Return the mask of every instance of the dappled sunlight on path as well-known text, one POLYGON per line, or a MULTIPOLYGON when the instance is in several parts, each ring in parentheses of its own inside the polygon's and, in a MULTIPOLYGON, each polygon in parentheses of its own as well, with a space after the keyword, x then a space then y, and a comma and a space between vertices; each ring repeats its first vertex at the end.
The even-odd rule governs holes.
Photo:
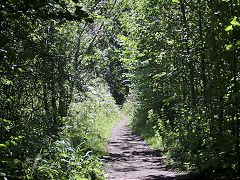
POLYGON ((108 179, 125 180, 131 180, 144 179, 155 180, 160 179, 167 180, 186 179, 182 174, 171 171, 168 166, 163 164, 163 157, 159 157, 155 151, 151 150, 147 144, 138 136, 131 132, 127 124, 127 117, 124 115, 122 120, 116 123, 116 124, 112 130, 112 134, 110 139, 108 148, 109 156, 105 157, 106 162, 104 166, 108 175, 108 179))

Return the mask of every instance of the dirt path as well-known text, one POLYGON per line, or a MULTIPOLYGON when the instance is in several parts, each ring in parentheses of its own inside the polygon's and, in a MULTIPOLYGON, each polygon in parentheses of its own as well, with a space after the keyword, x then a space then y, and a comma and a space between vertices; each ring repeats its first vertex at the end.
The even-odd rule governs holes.
POLYGON ((167 169, 167 166, 162 163, 163 159, 162 157, 158 157, 154 151, 150 149, 148 145, 138 136, 132 133, 127 125, 127 118, 125 115, 122 120, 116 123, 112 130, 112 134, 110 140, 108 150, 109 156, 105 158, 106 162, 104 165, 106 172, 108 175, 108 179, 123 180, 141 180, 139 179, 148 180, 162 180, 160 179, 167 180, 171 180, 184 179, 179 173, 173 172, 167 169))

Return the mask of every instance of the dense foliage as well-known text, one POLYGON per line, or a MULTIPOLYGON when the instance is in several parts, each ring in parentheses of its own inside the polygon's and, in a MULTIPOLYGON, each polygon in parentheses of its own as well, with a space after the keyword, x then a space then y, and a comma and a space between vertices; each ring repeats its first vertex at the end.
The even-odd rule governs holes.
POLYGON ((94 171, 95 167, 94 163, 98 164, 97 160, 92 160, 91 150, 98 151, 103 148, 106 136, 100 131, 109 132, 110 124, 118 118, 118 112, 104 86, 102 92, 99 87, 95 88, 99 84, 104 84, 100 81, 95 81, 93 86, 90 79, 95 79, 97 65, 93 65, 100 58, 93 47, 97 42, 99 34, 96 29, 100 31, 105 15, 96 17, 100 11, 103 11, 103 5, 107 3, 110 8, 115 3, 110 1, 92 2, 88 1, 84 2, 56 0, 34 1, 15 1, 7 0, 0 3, 0 25, 1 35, 0 54, 1 58, 0 63, 0 176, 6 179, 46 179, 50 178, 61 179, 69 179, 73 170, 79 176, 94 171), (90 86, 94 88, 97 96, 102 96, 101 100, 88 94, 90 86), (67 127, 72 127, 70 132, 65 132, 67 127), (99 122, 94 125, 93 118, 99 122), (85 137, 90 134, 91 140, 85 137), (74 108, 78 113, 72 113, 74 108), (83 117, 77 117, 79 112, 83 117), (78 134, 81 130, 84 134, 78 134))
POLYGON ((58 140, 54 140, 49 137, 47 146, 43 146, 35 158, 29 158, 22 162, 21 163, 23 167, 24 174, 23 175, 23 179, 105 179, 104 171, 103 170, 101 156, 105 154, 104 152, 107 142, 107 138, 109 138, 111 128, 116 121, 120 119, 120 113, 118 108, 115 104, 115 101, 110 93, 107 85, 101 79, 89 80, 88 89, 82 102, 79 102, 79 97, 75 94, 75 102, 71 103, 70 107, 69 114, 65 119, 65 126, 61 129, 58 140))
POLYGON ((239 142, 240 138, 239 100, 239 75, 240 26, 240 2, 236 0, 229 1, 225 0, 202 1, 198 0, 191 1, 185 0, 167 0, 165 1, 139 1, 128 14, 129 18, 121 19, 126 26, 128 34, 119 35, 125 49, 123 60, 130 67, 132 84, 138 96, 138 111, 141 115, 132 123, 135 129, 145 126, 150 126, 155 131, 156 135, 161 137, 164 145, 173 159, 189 169, 194 169, 209 174, 224 173, 233 179, 240 170, 240 149, 239 142))
POLYGON ((104 179, 98 154, 104 149, 110 127, 119 117, 118 108, 113 104, 123 105, 130 88, 129 101, 122 107, 133 116, 132 128, 147 136, 154 136, 153 141, 166 150, 176 166, 180 166, 208 175, 219 174, 216 179, 226 176, 239 178, 240 168, 240 142, 239 93, 240 21, 239 0, 105 0, 98 1, 58 0, 19 0, 21 1, 7 0, 0 3, 0 151, 0 176, 7 178, 30 179, 104 179))

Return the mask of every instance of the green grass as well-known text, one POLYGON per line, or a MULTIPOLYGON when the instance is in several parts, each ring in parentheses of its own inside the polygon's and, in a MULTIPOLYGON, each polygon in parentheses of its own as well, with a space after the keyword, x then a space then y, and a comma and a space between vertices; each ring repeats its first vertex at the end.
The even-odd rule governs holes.
POLYGON ((144 125, 140 125, 136 127, 133 128, 134 132, 143 138, 146 143, 149 144, 152 149, 157 150, 163 150, 163 146, 161 137, 158 135, 157 134, 150 125, 146 124, 144 125))
POLYGON ((152 149, 162 151, 163 149, 162 139, 154 129, 149 122, 148 124, 147 121, 146 117, 144 117, 140 112, 139 114, 137 110, 138 106, 134 98, 132 97, 133 98, 125 102, 122 109, 123 113, 127 115, 129 119, 129 125, 130 125, 133 132, 134 132, 143 138, 146 143, 149 144, 152 149))
POLYGON ((88 91, 85 96, 84 100, 82 100, 77 96, 75 97, 74 102, 70 104, 69 115, 64 120, 65 124, 59 136, 58 140, 53 141, 49 138, 49 143, 47 147, 43 147, 38 156, 34 159, 30 159, 23 164, 25 171, 25 175, 23 179, 68 179, 81 180, 85 179, 102 180, 106 179, 104 173, 100 157, 106 153, 107 140, 110 136, 111 128, 121 117, 120 109, 117 107, 113 98, 110 94, 107 85, 103 83, 99 78, 89 83, 88 91))

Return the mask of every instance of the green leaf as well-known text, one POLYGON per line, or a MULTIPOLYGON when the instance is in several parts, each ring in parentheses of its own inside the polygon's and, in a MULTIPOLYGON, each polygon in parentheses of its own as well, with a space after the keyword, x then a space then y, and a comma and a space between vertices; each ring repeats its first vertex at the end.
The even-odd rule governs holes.
POLYGON ((226 27, 225 30, 226 31, 232 31, 233 29, 232 25, 230 25, 226 27))
POLYGON ((227 2, 231 1, 229 0, 223 0, 221 1, 227 2))
POLYGON ((174 96, 172 96, 168 98, 163 100, 163 102, 166 104, 164 105, 169 105, 171 101, 175 99, 176 98, 175 94, 174 96))
POLYGON ((68 156, 64 153, 60 153, 60 157, 61 156, 65 158, 68 156))
POLYGON ((230 51, 235 50, 235 46, 231 44, 227 45, 226 46, 226 50, 230 51))
POLYGON ((25 71, 21 68, 19 68, 17 69, 21 72, 23 72, 25 71))
POLYGON ((234 26, 240 26, 240 24, 237 20, 237 17, 235 15, 233 19, 230 23, 234 26))
POLYGON ((220 152, 219 155, 222 155, 226 152, 220 152))
POLYGON ((18 164, 22 161, 18 159, 14 159, 14 163, 17 164, 18 164))
POLYGON ((11 121, 6 119, 2 119, 2 121, 8 124, 11 124, 11 121))
POLYGON ((45 167, 41 166, 37 168, 39 169, 37 170, 41 170, 45 167))
POLYGON ((172 0, 173 3, 180 3, 180 1, 176 0, 172 0))
POLYGON ((4 144, 0 144, 0 147, 2 147, 6 148, 7 146, 4 144))
POLYGON ((173 44, 174 42, 174 40, 167 40, 168 45, 169 44, 173 44))
POLYGON ((10 141, 12 144, 16 146, 18 144, 16 142, 12 140, 13 141, 10 141))

